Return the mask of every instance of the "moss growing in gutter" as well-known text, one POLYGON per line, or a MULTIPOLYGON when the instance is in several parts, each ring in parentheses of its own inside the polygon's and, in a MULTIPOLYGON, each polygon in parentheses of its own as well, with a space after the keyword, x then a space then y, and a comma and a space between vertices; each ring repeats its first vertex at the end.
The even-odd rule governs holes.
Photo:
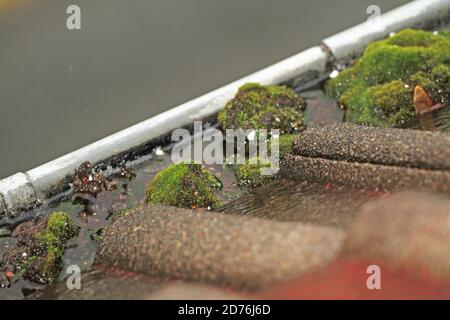
POLYGON ((418 85, 424 88, 431 98, 434 104, 449 105, 450 59, 450 37, 448 32, 433 33, 419 30, 406 29, 387 39, 370 44, 355 65, 343 71, 335 78, 328 81, 325 86, 326 93, 338 99, 340 103, 346 110, 346 120, 354 123, 387 127, 400 127, 407 121, 416 115, 413 103, 414 88, 418 85))
POLYGON ((264 160, 257 157, 249 160, 244 164, 236 166, 235 172, 238 182, 239 186, 247 187, 251 189, 262 186, 272 181, 276 178, 276 175, 265 175, 261 174, 261 168, 270 168, 271 164, 268 160, 264 160))
POLYGON ((148 185, 146 193, 146 203, 151 204, 163 204, 183 208, 199 208, 214 209, 220 206, 221 202, 216 195, 215 191, 222 188, 222 184, 220 180, 201 165, 194 163, 181 163, 177 164, 173 164, 158 173, 148 185))
POLYGON ((68 213, 58 212, 53 212, 48 219, 43 219, 37 222, 28 221, 20 225, 14 230, 12 234, 16 239, 16 245, 8 250, 5 254, 0 270, 0 282, 1 286, 7 286, 21 278, 23 278, 40 283, 51 283, 56 280, 61 269, 61 262, 65 247, 66 242, 77 234, 80 229, 73 224, 68 213))
POLYGON ((289 134, 281 134, 279 138, 279 150, 280 158, 283 157, 284 154, 288 153, 292 153, 292 145, 293 141, 296 136, 297 135, 289 134))
POLYGON ((431 72, 431 74, 429 74, 422 72, 417 73, 410 78, 413 86, 417 85, 421 85, 427 92, 434 103, 440 103, 446 106, 450 106, 450 65, 442 65, 435 66, 431 72))
MULTIPOLYGON (((262 186, 276 179, 278 175, 261 175, 261 168, 270 168, 272 163, 268 160, 265 160, 259 157, 254 157, 250 159, 252 160, 247 160, 245 164, 238 165, 234 165, 235 175, 238 181, 238 185, 246 187, 251 189, 262 186)), ((294 139, 297 135, 289 134, 281 134, 279 137, 279 158, 282 159, 285 154, 292 152, 292 144, 294 139)))
POLYGON ((57 276, 60 270, 60 265, 61 259, 64 253, 65 245, 66 241, 73 237, 77 234, 79 229, 73 225, 72 221, 67 213, 61 212, 54 212, 49 218, 46 229, 37 235, 36 240, 41 242, 47 253, 46 256, 46 263, 43 271, 47 276, 51 283, 57 276))
POLYGON ((300 97, 291 89, 284 86, 265 86, 255 83, 249 83, 240 87, 235 97, 228 102, 223 111, 220 112, 218 118, 220 124, 223 129, 280 129, 280 133, 292 133, 304 129, 304 119, 303 112, 305 109, 305 101, 300 97))

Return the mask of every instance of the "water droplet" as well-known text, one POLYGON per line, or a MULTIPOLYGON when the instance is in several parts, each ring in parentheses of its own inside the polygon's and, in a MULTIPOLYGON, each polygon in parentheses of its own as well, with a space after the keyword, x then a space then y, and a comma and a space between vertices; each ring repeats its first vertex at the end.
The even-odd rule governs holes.
POLYGON ((253 141, 255 139, 256 135, 256 131, 254 130, 252 130, 247 136, 247 137, 249 141, 253 141))
POLYGON ((338 70, 334 70, 330 73, 329 77, 331 78, 335 78, 339 75, 339 71, 338 70))

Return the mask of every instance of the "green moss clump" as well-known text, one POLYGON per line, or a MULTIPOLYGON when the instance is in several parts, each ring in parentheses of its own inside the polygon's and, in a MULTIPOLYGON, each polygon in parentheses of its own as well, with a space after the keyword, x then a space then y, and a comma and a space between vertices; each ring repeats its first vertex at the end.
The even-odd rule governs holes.
MULTIPOLYGON (((238 181, 238 185, 247 187, 252 189, 266 184, 276 179, 277 175, 261 175, 261 168, 270 168, 272 163, 268 160, 264 160, 259 157, 254 157, 250 159, 252 160, 247 160, 245 164, 234 165, 234 169, 236 177, 238 181)), ((290 134, 281 134, 279 137, 279 153, 280 159, 287 153, 292 153, 292 147, 293 141, 296 135, 290 134)), ((269 152, 271 147, 269 146, 269 152)))
POLYGON ((413 100, 414 89, 416 85, 422 85, 435 103, 448 104, 449 97, 448 92, 450 77, 450 39, 446 33, 434 34, 426 31, 406 29, 387 39, 370 44, 355 65, 341 72, 339 76, 326 82, 325 89, 327 94, 339 99, 340 104, 346 109, 346 120, 354 123, 387 127, 400 127, 415 115, 413 100))
MULTIPOLYGON (((278 141, 279 153, 280 158, 282 158, 284 154, 288 153, 292 153, 292 146, 294 138, 299 135, 291 134, 281 134, 278 141)), ((268 154, 270 157, 271 151, 271 143, 272 139, 268 140, 268 154)))
POLYGON ((363 92, 362 96, 359 96, 351 89, 341 96, 341 102, 348 105, 350 110, 347 114, 347 121, 374 125, 379 126, 383 126, 394 127, 405 122, 416 114, 412 105, 414 89, 398 79, 388 83, 374 86, 363 92), (403 106, 411 105, 410 109, 403 106), (375 104, 378 108, 372 108, 375 104), (358 106, 358 108, 353 108, 353 106, 358 106))
POLYGON ((443 104, 441 105, 450 106, 450 66, 443 65, 439 65, 432 69, 431 74, 427 74, 423 72, 419 72, 411 77, 411 82, 413 86, 417 85, 421 85, 429 95, 433 102, 443 104))
POLYGON ((289 134, 281 134, 279 138, 279 149, 280 157, 287 153, 292 153, 292 147, 293 141, 296 136, 297 135, 289 134))
POLYGON ((171 165, 157 174, 147 187, 147 192, 146 203, 153 204, 163 204, 183 208, 205 208, 214 209, 220 206, 221 202, 216 195, 215 191, 223 187, 220 180, 201 165, 194 163, 179 163, 171 165))
POLYGON ((63 212, 53 212, 49 218, 45 230, 36 236, 37 241, 41 242, 46 251, 46 263, 44 267, 43 274, 45 273, 50 283, 56 278, 60 270, 60 265, 61 259, 64 253, 65 245, 67 241, 78 233, 79 228, 74 225, 69 215, 63 212))
POLYGON ((5 252, 0 268, 0 286, 8 286, 12 283, 21 279, 26 279, 42 284, 55 282, 61 269, 61 262, 65 247, 67 241, 78 233, 79 228, 73 224, 68 214, 61 212, 54 212, 46 219, 25 222, 14 229, 16 244, 5 252), (7 274, 11 274, 7 279, 3 276, 7 274))
POLYGON ((225 129, 280 129, 280 133, 290 133, 301 130, 304 126, 304 119, 303 112, 305 109, 305 101, 300 97, 291 89, 284 86, 265 86, 255 83, 249 83, 240 87, 236 96, 227 103, 223 111, 220 112, 218 118, 220 125, 225 129))
POLYGON ((235 172, 239 187, 240 186, 244 186, 252 189, 258 187, 262 186, 272 181, 276 178, 276 175, 261 175, 261 168, 270 168, 271 166, 270 161, 261 159, 258 156, 249 160, 243 165, 237 165, 235 168, 235 172))
POLYGON ((439 31, 438 34, 439 34, 445 37, 450 38, 450 29, 443 29, 439 31))

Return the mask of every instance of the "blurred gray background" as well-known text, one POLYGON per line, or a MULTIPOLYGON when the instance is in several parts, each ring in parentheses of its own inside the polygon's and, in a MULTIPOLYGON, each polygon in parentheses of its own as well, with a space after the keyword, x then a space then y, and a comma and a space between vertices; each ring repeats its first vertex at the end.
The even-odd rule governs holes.
POLYGON ((316 44, 323 38, 367 19, 366 8, 372 4, 380 5, 382 13, 407 2, 407 0, 220 0, 18 0, 0 0, 0 179, 18 171, 25 171, 161 112, 316 44), (82 31, 69 31, 66 27, 66 7, 71 4, 78 4, 82 11, 82 31))

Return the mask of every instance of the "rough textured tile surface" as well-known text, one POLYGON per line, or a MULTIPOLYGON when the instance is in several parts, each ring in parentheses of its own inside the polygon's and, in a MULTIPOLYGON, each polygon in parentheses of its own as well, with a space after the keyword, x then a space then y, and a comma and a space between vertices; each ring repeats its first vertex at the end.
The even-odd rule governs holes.
POLYGON ((293 154, 316 158, 323 158, 333 160, 341 160, 355 162, 409 167, 414 168, 441 170, 450 170, 450 137, 448 133, 386 128, 367 127, 345 123, 339 124, 328 124, 310 128, 300 133, 299 137, 293 142, 293 154))
POLYGON ((203 212, 159 206, 153 206, 142 209, 138 209, 116 221, 105 233, 98 254, 99 262, 105 265, 158 277, 167 277, 220 285, 233 288, 248 290, 260 288, 292 277, 327 263, 335 257, 341 247, 344 236, 342 231, 329 227, 319 227, 297 223, 289 223, 210 212, 203 212))
POLYGON ((450 191, 450 172, 446 171, 417 169, 364 163, 358 163, 307 157, 295 155, 286 154, 280 163, 280 175, 285 178, 318 183, 328 183, 346 186, 350 188, 372 189, 382 191, 396 191, 405 189, 430 190, 450 191))

